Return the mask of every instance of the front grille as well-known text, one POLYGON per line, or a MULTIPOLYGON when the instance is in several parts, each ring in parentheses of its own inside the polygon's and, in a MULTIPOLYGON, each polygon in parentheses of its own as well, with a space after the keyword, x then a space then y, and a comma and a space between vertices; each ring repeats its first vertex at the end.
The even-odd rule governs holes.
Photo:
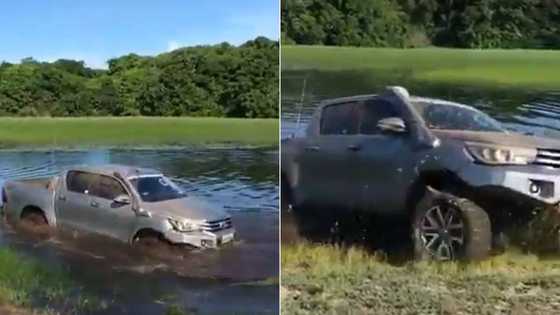
POLYGON ((202 224, 202 230, 205 231, 210 232, 214 232, 222 230, 231 228, 232 227, 232 223, 231 218, 225 218, 227 219, 212 221, 208 221, 202 224))
POLYGON ((560 150, 544 149, 537 149, 537 155, 536 160, 532 163, 534 164, 552 167, 556 168, 560 168, 560 150))

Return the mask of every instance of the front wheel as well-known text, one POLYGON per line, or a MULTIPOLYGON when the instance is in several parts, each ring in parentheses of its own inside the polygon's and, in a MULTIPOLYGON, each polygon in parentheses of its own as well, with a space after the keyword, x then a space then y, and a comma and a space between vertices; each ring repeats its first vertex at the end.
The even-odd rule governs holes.
POLYGON ((486 258, 490 252, 491 246, 491 224, 487 213, 481 208, 470 200, 443 193, 429 191, 426 195, 417 205, 412 220, 413 238, 415 259, 430 259, 444 261, 460 259, 471 260, 478 260, 486 258))

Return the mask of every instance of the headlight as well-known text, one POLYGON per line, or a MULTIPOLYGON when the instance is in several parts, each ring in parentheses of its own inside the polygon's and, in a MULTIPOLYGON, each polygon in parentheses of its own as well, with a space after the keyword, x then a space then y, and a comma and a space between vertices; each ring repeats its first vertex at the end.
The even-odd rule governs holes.
POLYGON ((201 230, 201 227, 196 223, 186 220, 177 220, 170 218, 169 217, 169 222, 172 227, 177 231, 182 232, 192 232, 201 230))
POLYGON ((473 143, 467 143, 466 147, 469 154, 477 161, 485 164, 498 165, 522 165, 532 163, 536 158, 537 153, 536 149, 516 147, 511 147, 487 144, 473 143))

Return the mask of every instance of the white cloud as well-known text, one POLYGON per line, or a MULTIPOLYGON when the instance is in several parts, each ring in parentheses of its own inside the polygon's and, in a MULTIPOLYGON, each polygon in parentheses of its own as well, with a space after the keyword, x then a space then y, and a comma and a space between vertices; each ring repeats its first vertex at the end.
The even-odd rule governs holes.
POLYGON ((172 40, 167 43, 167 51, 169 52, 177 49, 183 46, 183 45, 178 42, 179 41, 172 40))

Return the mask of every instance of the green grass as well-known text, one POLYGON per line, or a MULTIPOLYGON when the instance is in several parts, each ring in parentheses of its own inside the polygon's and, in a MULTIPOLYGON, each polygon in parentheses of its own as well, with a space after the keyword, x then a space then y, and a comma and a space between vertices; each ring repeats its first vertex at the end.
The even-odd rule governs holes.
POLYGON ((302 243, 294 245, 282 245, 282 280, 281 297, 282 311, 288 314, 552 314, 560 309, 560 260, 544 260, 532 255, 511 251, 478 263, 409 263, 402 266, 389 265, 381 256, 372 255, 361 249, 302 243))
MULTIPOLYGON (((31 309, 35 303, 41 304, 41 310, 48 310, 50 305, 65 305, 65 309, 83 310, 94 307, 95 300, 84 296, 76 295, 77 292, 74 284, 62 270, 48 267, 36 260, 18 255, 10 249, 2 248, 0 251, 0 306, 18 309, 31 309)), ((47 311, 39 313, 53 313, 47 311)))
POLYGON ((521 87, 541 89, 560 89, 560 51, 538 50, 486 50, 431 48, 409 49, 308 46, 282 46, 282 70, 308 70, 341 71, 353 70, 366 71, 383 76, 401 77, 405 76, 415 81, 442 84, 455 84, 479 86, 488 86, 521 87))
POLYGON ((278 119, 241 119, 219 118, 193 118, 189 117, 173 118, 162 118, 133 117, 115 118, 110 117, 88 118, 0 118, 0 147, 6 148, 21 147, 80 147, 103 146, 162 146, 185 145, 214 144, 226 144, 264 146, 278 145, 278 119))

